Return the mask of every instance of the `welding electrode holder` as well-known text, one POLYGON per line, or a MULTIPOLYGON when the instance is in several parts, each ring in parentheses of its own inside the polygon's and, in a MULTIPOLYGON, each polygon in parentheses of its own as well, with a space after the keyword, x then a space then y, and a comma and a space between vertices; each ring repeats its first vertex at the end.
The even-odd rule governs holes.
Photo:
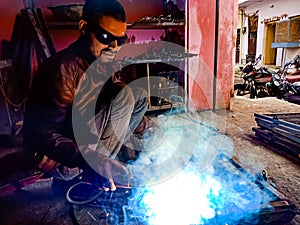
MULTIPOLYGON (((77 183, 70 187, 66 193, 66 199, 69 203, 77 205, 93 204, 97 204, 96 201, 98 198, 105 199, 110 199, 114 196, 122 197, 127 199, 131 194, 131 188, 129 187, 118 186, 117 190, 113 191, 104 191, 104 189, 92 184, 93 183, 83 182, 84 181, 77 183)), ((103 201, 99 201, 102 202, 103 205, 103 201)))

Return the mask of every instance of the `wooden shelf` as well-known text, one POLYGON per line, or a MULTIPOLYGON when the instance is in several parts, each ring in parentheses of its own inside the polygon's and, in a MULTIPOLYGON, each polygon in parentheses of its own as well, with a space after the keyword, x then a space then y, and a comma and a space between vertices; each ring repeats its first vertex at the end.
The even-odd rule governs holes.
POLYGON ((185 24, 185 22, 173 23, 175 22, 162 22, 160 23, 137 23, 127 24, 129 30, 130 29, 164 29, 174 27, 180 26, 184 26, 185 24))
MULTIPOLYGON (((183 22, 178 23, 168 22, 164 22, 162 23, 128 23, 127 25, 128 29, 163 29, 180 26, 184 26, 186 24, 183 22)), ((74 29, 78 29, 78 22, 74 21, 65 21, 63 22, 48 22, 47 24, 50 30, 51 29, 74 29)))
POLYGON ((129 63, 127 64, 142 64, 161 63, 176 62, 180 62, 184 61, 187 57, 184 57, 180 58, 170 58, 154 59, 148 59, 142 60, 136 59, 125 61, 124 60, 125 64, 129 63))
POLYGON ((79 29, 79 21, 77 22, 69 21, 71 22, 48 22, 47 24, 50 30, 51 29, 55 30, 66 29, 79 29))
POLYGON ((167 110, 173 108, 181 108, 184 106, 180 103, 174 103, 171 105, 172 104, 159 105, 161 106, 150 105, 147 111, 149 112, 154 111, 167 110))

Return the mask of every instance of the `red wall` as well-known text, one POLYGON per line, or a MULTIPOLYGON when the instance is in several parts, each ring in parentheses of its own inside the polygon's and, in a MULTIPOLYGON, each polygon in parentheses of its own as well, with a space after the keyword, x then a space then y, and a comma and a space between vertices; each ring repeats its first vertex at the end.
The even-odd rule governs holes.
MULTIPOLYGON (((214 99, 213 90, 214 46, 215 12, 215 0, 189 0, 189 34, 188 32, 189 40, 188 46, 191 52, 199 54, 199 58, 192 59, 188 70, 189 76, 189 93, 197 108, 201 109, 206 108, 212 108, 214 99)), ((219 46, 218 51, 217 92, 216 100, 218 108, 229 108, 230 102, 230 91, 232 83, 234 47, 235 47, 235 39, 237 20, 237 0, 220 0, 219 46)), ((157 16, 162 14, 162 4, 163 0, 152 0, 150 5, 149 0, 120 0, 125 7, 127 13, 128 21, 135 21, 145 16, 157 16)), ((10 38, 16 14, 23 8, 23 0, 2 0, 0 3, 0 14, 4 15, 0 24, 0 51, 2 46, 2 39, 10 40, 10 38)), ((57 50, 59 50, 65 47, 78 36, 78 30, 51 30, 51 35, 57 50)), ((35 1, 35 7, 39 7, 44 8, 44 14, 47 16, 50 12, 46 7, 51 5, 62 4, 69 2, 76 3, 85 2, 82 0, 46 0, 44 1, 35 1)), ((157 32, 156 36, 160 35, 157 32)))
POLYGON ((3 39, 8 40, 10 40, 13 27, 16 14, 18 13, 20 8, 23 8, 23 1, 19 0, 1 0, 0 3, 0 13, 1 17, 0 28, 0 51, 2 48, 2 41, 3 39))
POLYGON ((199 55, 199 57, 191 59, 188 72, 189 74, 189 94, 192 101, 198 109, 209 109, 213 108, 213 98, 216 102, 216 108, 230 108, 230 92, 232 84, 233 62, 236 35, 237 17, 237 9, 238 5, 237 0, 220 0, 218 42, 218 48, 215 52, 215 26, 216 18, 215 9, 216 11, 215 2, 217 1, 209 0, 189 0, 189 43, 188 43, 190 51, 199 55), (218 55, 217 80, 217 92, 215 96, 213 92, 214 62, 214 55, 216 51, 218 55))
MULTIPOLYGON (((133 22, 145 16, 160 16, 163 12, 163 0, 119 0, 124 5, 127 16, 127 22, 133 22)), ((28 6, 28 0, 2 0, 0 3, 0 15, 4 15, 0 24, 0 53, 2 49, 2 40, 10 40, 13 27, 16 15, 21 11, 19 10, 28 6)), ((50 32, 57 49, 59 50, 65 47, 73 40, 77 37, 79 31, 73 30, 69 30, 65 31, 59 30, 51 30, 50 32)), ((70 3, 84 3, 84 0, 50 0, 36 1, 32 0, 36 8, 42 8, 45 16, 47 17, 51 15, 51 13, 47 6, 60 5, 70 3)))

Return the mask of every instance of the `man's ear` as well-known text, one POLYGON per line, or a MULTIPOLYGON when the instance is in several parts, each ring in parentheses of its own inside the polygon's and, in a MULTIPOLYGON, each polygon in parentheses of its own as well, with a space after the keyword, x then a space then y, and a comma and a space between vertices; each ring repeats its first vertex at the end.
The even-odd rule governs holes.
POLYGON ((79 23, 79 29, 80 33, 84 35, 85 34, 87 33, 87 22, 84 20, 80 20, 79 23))

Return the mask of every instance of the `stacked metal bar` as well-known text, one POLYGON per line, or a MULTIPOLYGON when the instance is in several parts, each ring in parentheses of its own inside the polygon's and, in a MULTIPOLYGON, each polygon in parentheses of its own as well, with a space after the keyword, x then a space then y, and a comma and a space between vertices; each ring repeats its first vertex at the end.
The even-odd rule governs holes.
POLYGON ((300 113, 273 114, 259 114, 255 113, 254 116, 258 127, 253 128, 251 129, 255 132, 255 136, 260 140, 266 143, 271 146, 273 150, 291 159, 296 162, 300 163, 300 113))

